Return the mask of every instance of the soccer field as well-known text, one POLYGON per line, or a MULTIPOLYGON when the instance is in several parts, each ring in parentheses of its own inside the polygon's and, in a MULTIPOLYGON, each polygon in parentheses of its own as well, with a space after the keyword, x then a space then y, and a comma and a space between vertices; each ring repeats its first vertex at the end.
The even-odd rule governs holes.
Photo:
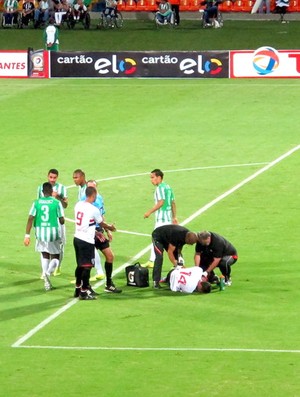
MULTIPOLYGON (((299 289, 299 187, 300 147, 298 127, 299 80, 77 80, 1 80, 1 170, 3 190, 1 204, 1 352, 1 393, 9 397, 69 397, 87 395, 91 397, 154 397, 162 395, 170 397, 218 396, 235 397, 296 397, 300 396, 299 289), (95 284, 99 297, 97 301, 86 302, 73 299, 75 258, 72 245, 73 223, 67 222, 67 241, 61 276, 51 279, 55 290, 45 293, 40 276, 39 256, 34 250, 34 238, 29 248, 22 245, 29 208, 36 195, 37 186, 44 182, 49 168, 59 169, 59 181, 68 186, 69 204, 65 214, 71 220, 78 190, 73 184, 72 172, 81 167, 89 178, 97 179, 105 201, 107 221, 117 224, 112 245, 115 256, 115 284, 124 290, 119 296, 104 294, 102 282, 95 284), (153 188, 148 174, 155 168, 161 168, 175 192, 179 222, 195 232, 205 229, 217 232, 229 239, 238 249, 239 259, 232 269, 233 285, 223 292, 215 291, 211 294, 186 296, 168 291, 127 287, 124 268, 127 263, 148 260, 154 218, 143 219, 144 212, 153 205, 153 188)), ((184 255, 188 266, 193 264, 193 247, 185 246, 184 255)), ((171 266, 165 256, 163 271, 167 273, 171 266)))

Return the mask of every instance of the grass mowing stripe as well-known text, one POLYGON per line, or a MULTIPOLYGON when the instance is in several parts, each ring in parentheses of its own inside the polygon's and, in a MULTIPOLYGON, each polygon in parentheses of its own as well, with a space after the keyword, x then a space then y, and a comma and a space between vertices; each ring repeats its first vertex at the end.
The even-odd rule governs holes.
MULTIPOLYGON (((186 225, 198 216, 225 198, 256 178, 257 177, 288 157, 300 149, 300 145, 293 148, 253 174, 248 177, 223 194, 219 196, 203 207, 201 208, 181 223, 182 225, 186 225)), ((32 336, 53 320, 63 313, 71 307, 79 300, 74 299, 46 319, 22 337, 15 342, 11 347, 21 347, 22 343, 29 339, 32 336)), ((152 244, 142 250, 137 254, 128 262, 125 263, 115 270, 112 274, 116 274, 123 270, 125 267, 141 257, 151 248, 152 244)), ((103 284, 103 281, 95 285, 95 288, 103 284)))

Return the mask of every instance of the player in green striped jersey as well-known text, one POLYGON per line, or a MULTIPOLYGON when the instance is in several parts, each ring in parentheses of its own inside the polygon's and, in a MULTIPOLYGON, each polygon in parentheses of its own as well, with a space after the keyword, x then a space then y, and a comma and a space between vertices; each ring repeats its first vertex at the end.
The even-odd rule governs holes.
POLYGON ((64 225, 64 211, 61 202, 52 196, 53 189, 51 183, 45 181, 42 191, 44 196, 34 201, 31 207, 28 218, 24 240, 25 247, 30 244, 30 232, 33 225, 35 229, 36 243, 36 251, 41 253, 41 262, 45 289, 49 291, 52 287, 49 278, 50 274, 56 269, 59 264, 61 249, 61 230, 60 225, 64 225))
MULTIPOLYGON (((64 208, 67 208, 68 205, 67 188, 63 185, 57 181, 59 173, 58 170, 53 168, 54 169, 50 169, 47 175, 48 182, 52 185, 53 193, 52 191, 52 196, 59 200, 64 208)), ((60 225, 61 229, 60 231, 62 244, 61 247, 60 260, 58 265, 53 274, 55 276, 61 275, 61 265, 63 257, 64 247, 66 242, 65 235, 66 237, 65 225, 60 225)), ((43 185, 38 186, 37 198, 44 197, 43 190, 43 185)))
MULTIPOLYGON (((67 208, 68 204, 67 190, 65 186, 60 183, 57 182, 58 177, 59 173, 57 169, 50 169, 47 176, 48 180, 48 182, 52 185, 53 191, 52 196, 59 200, 64 208, 67 208)), ((43 197, 44 196, 43 191, 43 185, 38 186, 37 198, 43 197)))
MULTIPOLYGON (((154 199, 155 205, 149 210, 144 214, 144 218, 148 218, 152 213, 155 213, 155 225, 154 229, 158 228, 157 227, 169 224, 177 224, 178 222, 176 216, 176 208, 175 197, 172 188, 167 183, 163 181, 164 173, 159 169, 154 169, 150 175, 151 182, 156 188, 154 194, 154 199)), ((149 261, 142 266, 153 268, 155 257, 154 249, 152 247, 149 261)))

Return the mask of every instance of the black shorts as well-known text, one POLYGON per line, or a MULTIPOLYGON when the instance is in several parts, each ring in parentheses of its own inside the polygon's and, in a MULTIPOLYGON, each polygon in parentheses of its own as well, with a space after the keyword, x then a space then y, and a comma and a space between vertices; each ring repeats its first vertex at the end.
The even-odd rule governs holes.
POLYGON ((82 267, 93 267, 95 263, 95 247, 94 245, 74 237, 73 243, 75 251, 77 266, 82 267))
POLYGON ((104 242, 102 242, 97 238, 95 238, 95 245, 96 249, 100 250, 101 251, 102 251, 110 246, 109 241, 107 238, 104 242))

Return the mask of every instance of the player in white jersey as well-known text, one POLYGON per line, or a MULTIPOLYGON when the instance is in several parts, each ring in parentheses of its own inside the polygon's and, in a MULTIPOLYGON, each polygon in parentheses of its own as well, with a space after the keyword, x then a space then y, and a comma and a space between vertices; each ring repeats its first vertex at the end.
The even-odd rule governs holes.
MULTIPOLYGON (((171 224, 178 224, 176 216, 176 208, 175 197, 172 188, 168 184, 163 181, 164 173, 159 169, 154 169, 150 174, 151 183, 156 187, 154 194, 154 206, 144 214, 144 218, 148 218, 153 212, 155 215, 155 225, 154 229, 160 226, 171 224)), ((150 255, 149 261, 141 265, 145 267, 153 268, 154 264, 155 256, 154 248, 152 247, 150 255)))
MULTIPOLYGON (((48 171, 47 177, 48 181, 52 186, 53 191, 51 195, 61 202, 63 208, 67 208, 68 204, 67 189, 64 185, 58 182, 57 181, 59 173, 58 170, 53 168, 48 171)), ((66 235, 65 224, 60 225, 61 231, 60 229, 61 241, 61 248, 59 264, 56 268, 53 273, 54 276, 57 276, 61 274, 61 265, 63 258, 64 251, 64 247, 66 243, 66 235)), ((44 197, 43 190, 43 185, 39 185, 37 193, 37 198, 44 197)))
MULTIPOLYGON (((91 289, 89 281, 91 268, 94 266, 95 258, 95 242, 96 224, 100 224, 105 230, 115 231, 116 229, 114 225, 110 225, 103 221, 102 215, 100 213, 99 209, 92 205, 97 196, 97 190, 93 187, 88 187, 86 190, 86 197, 85 201, 79 201, 75 206, 75 223, 76 227, 73 242, 76 256, 77 266, 75 273, 76 281, 76 286, 74 296, 84 300, 96 299, 96 293, 91 289)), ((121 292, 121 290, 117 290, 110 279, 110 283, 107 279, 107 284, 105 288, 105 292, 121 292), (113 287, 116 291, 111 291, 113 287)), ((97 232, 98 239, 106 239, 101 233, 97 232)))
MULTIPOLYGON (((104 244, 96 240, 95 249, 95 264, 96 276, 90 278, 90 281, 95 281, 102 280, 105 278, 101 262, 101 258, 98 252, 98 247, 96 243, 104 244)), ((98 208, 104 220, 105 220, 105 213, 104 202, 103 198, 99 193, 97 189, 97 182, 94 180, 88 180, 87 183, 87 187, 94 187, 97 191, 97 195, 96 199, 93 204, 94 206, 98 208)), ((113 262, 113 255, 111 249, 109 250, 104 250, 103 254, 105 255, 106 260, 111 259, 107 261, 113 262), (111 254, 109 259, 107 253, 111 254)), ((108 242, 112 241, 112 233, 108 230, 106 231, 108 242)), ((103 232, 105 231, 97 224, 96 230, 103 232)), ((81 200, 85 200, 86 196, 84 194, 84 198, 81 200)), ((103 247, 100 245, 99 250, 103 247)))
POLYGON ((179 292, 188 293, 198 292, 209 293, 211 290, 211 285, 207 282, 207 278, 203 271, 200 267, 196 266, 188 268, 180 267, 182 266, 178 266, 173 270, 171 271, 168 278, 171 290, 175 292, 179 292))
POLYGON ((25 233, 24 243, 27 247, 30 243, 30 232, 33 224, 34 225, 36 237, 36 251, 41 252, 42 277, 44 280, 44 285, 46 290, 50 290, 52 287, 49 278, 50 275, 59 264, 61 249, 61 242, 60 227, 58 227, 64 223, 64 211, 60 201, 53 197, 52 196, 52 186, 49 182, 43 183, 43 197, 39 198, 35 200, 30 210, 25 233))

